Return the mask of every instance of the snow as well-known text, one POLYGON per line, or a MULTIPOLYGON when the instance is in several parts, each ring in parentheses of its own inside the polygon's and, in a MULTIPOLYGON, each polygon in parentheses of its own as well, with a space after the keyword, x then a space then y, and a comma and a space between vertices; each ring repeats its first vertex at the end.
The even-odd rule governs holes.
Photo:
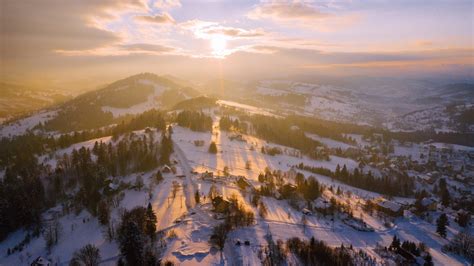
POLYGON ((150 110, 155 108, 159 108, 159 104, 157 99, 167 88, 157 84, 152 81, 148 80, 139 80, 140 83, 147 85, 152 85, 154 89, 153 93, 150 94, 145 102, 137 104, 127 108, 118 108, 107 106, 103 106, 102 109, 105 112, 111 112, 114 117, 118 117, 129 114, 133 115, 142 113, 145 111, 150 110))
MULTIPOLYGON (((59 220, 62 228, 62 232, 57 245, 53 247, 50 255, 48 255, 45 249, 45 242, 43 237, 33 238, 30 243, 21 253, 17 252, 7 257, 2 256, 0 259, 0 265, 22 265, 27 264, 39 256, 47 258, 54 263, 58 263, 67 265, 73 254, 76 250, 88 244, 93 244, 100 249, 102 258, 114 257, 118 255, 118 248, 116 242, 109 242, 104 239, 102 231, 103 227, 99 225, 98 221, 92 218, 88 212, 83 211, 78 215, 71 214, 63 216, 59 220)), ((23 239, 25 232, 20 231, 12 235, 5 241, 0 244, 0 254, 6 254, 9 247, 11 248, 23 239)))
POLYGON ((388 209, 394 212, 398 212, 401 208, 401 206, 397 203, 391 201, 385 200, 378 203, 378 204, 380 207, 388 209))
POLYGON ((474 147, 465 146, 456 144, 451 144, 435 142, 436 143, 431 143, 429 144, 434 146, 438 149, 446 148, 455 150, 460 151, 466 151, 471 152, 469 151, 474 151, 474 147))
POLYGON ((258 86, 256 91, 258 94, 265 95, 277 96, 285 94, 283 91, 278 90, 266 87, 260 86, 258 86))
POLYGON ((49 120, 53 118, 57 113, 57 111, 43 111, 39 113, 7 124, 0 126, 0 137, 10 137, 22 135, 26 133, 34 127, 40 123, 44 123, 49 120))
MULTIPOLYGON (((435 229, 434 225, 415 217, 401 217, 393 220, 393 226, 387 225, 380 214, 368 214, 361 208, 367 199, 380 198, 380 194, 355 188, 324 176, 298 170, 307 177, 314 176, 318 181, 327 186, 340 187, 344 192, 351 191, 350 197, 347 192, 340 195, 325 190, 321 199, 328 201, 334 197, 337 202, 351 205, 355 217, 362 219, 369 227, 374 228, 373 232, 358 231, 350 226, 354 220, 344 222, 339 217, 331 221, 332 217, 319 214, 306 215, 307 225, 302 225, 303 213, 289 205, 287 201, 266 197, 260 198, 269 211, 265 218, 258 216, 258 210, 250 202, 250 195, 239 190, 233 182, 217 181, 212 183, 201 179, 191 171, 213 171, 217 176, 226 165, 232 175, 242 175, 248 178, 253 185, 258 185, 258 174, 268 167, 273 170, 289 171, 293 165, 301 163, 309 166, 329 168, 334 171, 337 165, 346 165, 348 169, 353 169, 359 165, 355 160, 331 156, 329 161, 318 161, 305 157, 291 156, 293 149, 270 143, 249 135, 243 135, 244 141, 232 141, 228 138, 233 134, 218 130, 218 119, 215 117, 213 134, 209 132, 194 132, 188 129, 173 125, 174 154, 171 159, 176 161, 177 174, 167 173, 160 184, 154 185, 152 181, 155 170, 143 173, 136 173, 117 178, 121 181, 133 184, 137 176, 141 176, 144 182, 144 188, 140 191, 130 189, 124 191, 124 196, 117 207, 112 210, 111 216, 118 224, 121 209, 131 209, 137 206, 145 206, 150 202, 158 218, 157 230, 167 235, 171 232, 176 233, 176 238, 166 238, 166 247, 162 255, 164 261, 169 260, 181 265, 259 265, 258 249, 267 244, 265 236, 270 233, 275 241, 296 237, 307 239, 314 237, 325 242, 330 246, 351 245, 356 249, 361 249, 375 257, 380 259, 373 249, 378 244, 389 246, 394 234, 404 240, 426 243, 436 265, 462 265, 466 261, 451 254, 444 253, 440 250, 447 242, 434 233, 435 229), (206 196, 213 184, 224 198, 235 197, 242 206, 255 214, 256 222, 253 226, 239 228, 230 232, 222 254, 210 246, 208 242, 213 227, 222 222, 213 218, 210 201, 206 196), (278 147, 285 152, 280 155, 272 156, 259 152, 262 145, 278 147), (219 151, 216 155, 208 153, 207 149, 211 141, 215 141, 219 151), (172 196, 173 183, 180 185, 176 197, 172 196), (201 195, 201 201, 198 205, 193 196, 197 190, 201 195), (205 145, 199 148, 194 145, 194 140, 204 140, 205 145), (236 240, 243 242, 248 240, 250 245, 235 245, 236 240), (245 169, 246 161, 250 161, 251 169, 245 169), (175 175, 185 175, 181 179, 175 175)), ((27 264, 37 257, 41 256, 61 265, 67 265, 74 251, 89 243, 96 245, 100 250, 102 258, 102 265, 115 265, 119 255, 117 243, 105 240, 103 232, 105 228, 85 210, 78 214, 63 214, 59 220, 64 230, 58 245, 53 248, 51 255, 47 254, 43 237, 35 238, 22 251, 9 256, 0 256, 0 265, 18 265, 27 264)), ((111 136, 78 143, 56 152, 48 162, 48 155, 39 158, 54 167, 56 158, 81 147, 92 148, 96 141, 111 142, 111 136)), ((6 254, 6 250, 14 246, 22 240, 26 232, 19 229, 0 244, 0 254, 6 254)), ((420 149, 416 144, 410 147, 395 146, 396 155, 416 155, 420 149)), ((347 144, 324 138, 313 136, 330 147, 346 147, 347 144)), ((396 197, 390 200, 393 204, 404 203, 413 203, 414 199, 396 197)), ((458 228, 449 225, 450 236, 457 232, 458 228)), ((357 140, 359 144, 364 143, 361 138, 357 140)), ((137 135, 145 131, 136 131, 137 135)), ((56 207, 56 211, 62 208, 56 207)))
POLYGON ((257 114, 269 116, 277 116, 273 114, 272 114, 270 110, 265 109, 249 105, 245 104, 243 104, 231 101, 222 100, 218 100, 216 103, 219 105, 223 106, 227 106, 236 108, 241 109, 251 114, 257 114))
POLYGON ((342 167, 345 163, 348 169, 353 169, 358 167, 358 163, 351 159, 334 156, 330 156, 330 161, 315 161, 305 157, 301 158, 290 156, 285 154, 273 156, 261 153, 260 149, 262 145, 269 145, 282 148, 282 150, 292 150, 280 145, 267 143, 257 138, 247 135, 243 135, 247 142, 231 141, 228 137, 232 134, 222 131, 216 136, 210 133, 196 132, 178 126, 174 126, 174 139, 184 152, 194 170, 200 172, 211 171, 213 172, 222 171, 226 165, 230 170, 230 174, 245 176, 251 180, 257 180, 259 173, 263 172, 266 167, 273 169, 280 169, 287 172, 293 166, 301 163, 316 167, 323 167, 328 168, 334 171, 339 163, 342 167), (215 142, 219 151, 217 155, 208 153, 207 150, 211 141, 215 142), (201 147, 196 147, 193 140, 204 140, 205 144, 201 147), (251 170, 245 169, 245 163, 250 160, 251 170))
POLYGON ((307 133, 305 133, 306 136, 310 138, 318 141, 324 144, 328 147, 331 148, 340 148, 344 150, 344 149, 351 148, 355 147, 351 145, 343 142, 338 141, 328 138, 321 137, 315 134, 307 133))

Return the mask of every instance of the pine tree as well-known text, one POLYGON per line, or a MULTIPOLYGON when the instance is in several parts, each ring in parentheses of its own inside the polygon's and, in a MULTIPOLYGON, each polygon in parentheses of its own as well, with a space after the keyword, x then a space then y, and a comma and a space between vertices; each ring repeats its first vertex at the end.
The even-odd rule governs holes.
POLYGON ((216 154, 217 152, 217 147, 215 142, 211 142, 208 150, 209 153, 216 154))
POLYGON ((104 225, 108 224, 110 219, 110 211, 108 206, 106 202, 103 200, 104 201, 100 201, 98 205, 98 219, 101 224, 104 225))
POLYGON ((160 149, 160 162, 162 165, 165 164, 169 164, 170 162, 170 156, 173 151, 173 144, 171 139, 171 135, 164 132, 162 133, 162 137, 160 149))
POLYGON ((440 215, 436 222, 437 222, 437 233, 444 238, 445 238, 447 234, 447 230, 446 227, 448 224, 448 219, 445 213, 444 213, 440 215))
POLYGON ((157 218, 153 210, 151 203, 149 203, 147 207, 146 214, 146 234, 153 240, 155 239, 155 235, 156 229, 157 218))
POLYGON ((349 173, 345 164, 344 163, 342 170, 341 169, 341 174, 342 178, 347 179, 349 175, 349 173))
POLYGON ((441 201, 442 205, 446 207, 449 206, 451 199, 449 191, 447 189, 443 189, 445 190, 441 191, 441 201))
POLYGON ((428 254, 424 257, 424 261, 425 261, 423 265, 426 266, 432 266, 434 265, 430 253, 426 253, 428 254))
POLYGON ((119 235, 119 244, 121 253, 125 258, 128 265, 143 265, 143 258, 145 242, 143 238, 142 239, 142 234, 137 224, 132 221, 128 221, 126 224, 122 225, 119 235))
POLYGON ((400 240, 395 234, 394 236, 392 242, 390 246, 390 248, 397 250, 400 248, 400 240))
POLYGON ((265 218, 267 216, 268 212, 266 205, 261 201, 260 200, 259 207, 259 215, 263 218, 265 218))
POLYGON ((341 169, 339 164, 338 163, 336 167, 335 174, 334 172, 335 177, 340 177, 341 175, 341 169))
POLYGON ((196 204, 199 204, 200 202, 200 195, 199 190, 196 190, 195 195, 195 200, 196 204))

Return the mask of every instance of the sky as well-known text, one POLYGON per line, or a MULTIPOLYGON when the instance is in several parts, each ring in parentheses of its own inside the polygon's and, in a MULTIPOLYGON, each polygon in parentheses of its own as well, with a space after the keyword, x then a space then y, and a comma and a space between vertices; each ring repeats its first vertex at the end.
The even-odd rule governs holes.
POLYGON ((99 84, 141 72, 172 75, 180 78, 209 79, 217 77, 253 79, 300 75, 320 75, 416 76, 435 75, 474 76, 474 1, 446 0, 369 0, 261 1, 237 0, 231 1, 189 0, 21 0, 1 0, 0 5, 0 73, 4 81, 33 81, 59 85, 80 86, 99 84))

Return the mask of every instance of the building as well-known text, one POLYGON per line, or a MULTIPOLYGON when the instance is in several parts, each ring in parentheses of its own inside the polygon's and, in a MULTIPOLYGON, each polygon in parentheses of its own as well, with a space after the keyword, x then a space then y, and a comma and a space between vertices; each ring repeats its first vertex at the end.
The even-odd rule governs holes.
POLYGON ((432 198, 431 198, 426 197, 421 200, 421 205, 425 208, 430 211, 435 211, 437 208, 437 201, 432 198))
POLYGON ((403 207, 399 204, 395 202, 383 199, 378 202, 377 203, 377 209, 380 211, 392 216, 399 216, 403 215, 403 207))
POLYGON ((50 266, 51 264, 52 263, 48 260, 40 256, 38 257, 29 265, 34 266, 50 266))
POLYGON ((162 173, 171 173, 172 171, 171 167, 167 166, 169 165, 164 165, 161 169, 162 173))
POLYGON ((214 180, 214 176, 213 172, 211 172, 207 171, 201 174, 201 178, 204 180, 214 180))

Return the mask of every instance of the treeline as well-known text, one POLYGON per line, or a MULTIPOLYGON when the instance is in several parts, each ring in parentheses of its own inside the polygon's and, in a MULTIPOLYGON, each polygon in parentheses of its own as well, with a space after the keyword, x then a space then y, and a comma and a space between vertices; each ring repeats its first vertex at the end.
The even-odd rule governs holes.
POLYGON ((106 144, 102 142, 95 144, 92 150, 83 147, 78 150, 73 150, 70 156, 66 154, 58 161, 58 166, 55 172, 56 176, 56 193, 61 194, 64 190, 64 181, 72 178, 78 182, 80 190, 76 195, 76 200, 89 210, 93 214, 97 214, 98 204, 101 198, 101 192, 106 184, 106 179, 110 176, 123 176, 131 173, 148 171, 156 168, 159 164, 159 157, 167 156, 167 152, 165 145, 158 146, 153 138, 152 133, 148 136, 145 135, 141 137, 130 135, 130 137, 125 137, 115 145, 111 143, 106 144), (94 154, 97 160, 91 159, 94 154))
POLYGON ((163 113, 157 110, 153 109, 141 114, 125 120, 122 120, 122 122, 111 129, 111 135, 116 135, 121 134, 132 131, 142 129, 148 127, 152 127, 156 128, 160 130, 164 130, 166 126, 166 122, 163 113))
POLYGON ((58 137, 50 137, 42 135, 37 135, 30 132, 24 135, 17 136, 10 138, 0 138, 0 169, 11 164, 13 159, 23 153, 29 153, 38 155, 46 152, 68 147, 73 144, 92 139, 112 135, 116 137, 121 134, 149 127, 154 127, 160 130, 164 130, 166 123, 163 115, 160 111, 154 110, 150 110, 139 115, 122 120, 120 124, 106 128, 101 129, 78 131, 68 134, 63 134, 58 137))
POLYGON ((149 80, 168 88, 175 89, 180 88, 177 84, 170 80, 150 73, 142 73, 114 82, 102 89, 83 94, 67 102, 60 106, 62 109, 55 118, 48 121, 44 124, 45 129, 49 131, 58 131, 63 132, 79 130, 84 130, 96 128, 120 122, 113 117, 112 113, 103 111, 101 106, 123 107, 129 107, 139 103, 144 102, 153 90, 151 85, 141 83, 140 80, 149 80))
POLYGON ((241 123, 238 118, 233 119, 229 116, 222 116, 219 122, 219 126, 221 130, 228 131, 232 130, 231 129, 245 133, 247 132, 247 124, 245 123, 241 123))
POLYGON ((228 201, 224 200, 222 196, 218 195, 215 187, 211 187, 209 194, 210 199, 211 198, 214 209, 214 211, 219 212, 225 215, 225 219, 223 223, 219 224, 213 228, 213 230, 209 240, 210 244, 222 251, 226 242, 227 236, 229 232, 239 227, 248 226, 252 225, 255 221, 254 214, 252 211, 247 211, 238 201, 237 197, 230 197, 228 201))
POLYGON ((301 94, 289 93, 288 94, 276 95, 264 95, 260 96, 265 102, 273 104, 277 104, 286 103, 298 106, 304 106, 306 102, 306 96, 301 94))
POLYGON ((211 117, 201 112, 196 111, 184 110, 177 114, 176 121, 179 126, 190 128, 193 131, 199 131, 201 132, 212 131, 212 124, 213 122, 211 117))
POLYGON ((353 260, 348 248, 343 247, 339 248, 332 248, 327 245, 322 241, 315 240, 313 236, 309 241, 300 240, 299 238, 294 237, 287 240, 287 247, 289 251, 296 255, 303 265, 342 265, 356 265, 353 260))
POLYGON ((307 166, 302 163, 297 166, 297 168, 317 174, 328 176, 351 186, 391 196, 409 196, 413 195, 415 186, 413 179, 406 175, 399 175, 376 177, 369 170, 366 174, 360 168, 355 168, 352 173, 348 171, 346 165, 341 168, 338 164, 334 172, 329 169, 322 167, 315 167, 307 166))
POLYGON ((433 131, 427 131, 405 132, 398 132, 382 131, 385 140, 395 139, 402 142, 420 142, 431 141, 462 145, 469 146, 474 146, 474 133, 469 133, 441 132, 437 133, 433 131))
POLYGON ((242 118, 249 122, 250 122, 257 137, 261 138, 274 143, 298 149, 310 156, 317 157, 317 153, 316 148, 323 145, 319 142, 307 137, 301 129, 292 127, 294 126, 292 121, 288 119, 282 119, 260 115, 254 115, 242 118))
POLYGON ((40 227, 41 213, 46 205, 45 198, 45 190, 40 178, 45 170, 37 162, 36 158, 32 153, 25 152, 19 153, 16 157, 12 158, 11 166, 6 169, 4 177, 0 179, 0 241, 4 239, 9 233, 21 227, 28 227, 33 230, 33 235, 39 235, 40 231, 40 227))
POLYGON ((211 108, 217 106, 216 101, 218 100, 217 99, 209 97, 204 96, 200 96, 198 97, 197 97, 185 100, 178 103, 171 109, 176 110, 195 110, 207 108, 211 108))
POLYGON ((353 124, 330 121, 311 117, 297 116, 290 116, 286 119, 288 120, 303 131, 311 133, 316 134, 321 137, 324 137, 343 142, 351 144, 356 143, 353 139, 345 137, 344 134, 362 134, 370 132, 371 128, 367 126, 362 126, 353 124))
MULTIPOLYGON (((57 168, 52 172, 43 165, 38 163, 36 154, 45 151, 43 140, 49 141, 50 147, 55 147, 87 137, 88 133, 77 133, 60 141, 52 138, 41 137, 30 134, 10 139, 1 139, 2 143, 8 143, 7 147, 2 145, 0 149, 7 151, 7 157, 1 152, 2 164, 5 170, 4 178, 0 180, 0 239, 5 238, 9 233, 22 227, 33 229, 34 234, 39 233, 41 212, 48 207, 54 206, 58 200, 68 198, 66 191, 75 188, 78 183, 78 191, 74 197, 74 202, 78 205, 86 207, 92 214, 97 215, 100 209, 101 196, 104 192, 107 184, 106 179, 110 176, 123 175, 135 172, 151 170, 159 164, 169 163, 169 157, 173 150, 171 138, 171 128, 166 134, 162 134, 160 146, 154 139, 154 132, 150 131, 148 135, 140 137, 134 134, 126 135, 114 145, 97 142, 92 150, 82 148, 78 150, 73 150, 72 154, 65 154, 62 158, 58 159, 57 168)), ((135 129, 144 125, 146 120, 138 119, 131 123, 122 125, 117 132, 135 129)), ((162 122, 157 123, 154 118, 152 125, 160 127, 162 122)))
POLYGON ((474 146, 474 133, 439 132, 431 131, 399 132, 392 132, 384 129, 347 123, 326 120, 310 117, 292 115, 284 119, 290 124, 296 126, 305 132, 308 132, 316 134, 322 137, 326 137, 346 143, 353 144, 354 140, 343 135, 346 134, 357 134, 369 136, 375 133, 382 134, 385 142, 387 142, 393 139, 403 142, 418 142, 433 141, 470 146, 474 146))
POLYGON ((122 256, 119 260, 119 265, 146 265, 160 265, 160 255, 154 246, 154 242, 156 239, 156 228, 157 218, 150 203, 147 208, 141 207, 136 207, 129 211, 124 212, 121 218, 121 222, 117 231, 117 238, 120 250, 122 256))
POLYGON ((295 178, 295 186, 285 182, 285 177, 283 176, 281 171, 275 171, 271 172, 268 168, 264 173, 260 173, 257 180, 263 184, 256 191, 256 195, 252 198, 252 203, 257 207, 260 196, 268 196, 275 197, 276 192, 278 191, 280 195, 280 199, 296 200, 301 198, 309 202, 313 201, 319 197, 324 189, 324 186, 317 181, 314 177, 305 178, 304 174, 298 173, 295 178))
POLYGON ((85 130, 97 128, 112 124, 114 120, 112 113, 103 111, 100 106, 93 103, 80 101, 73 106, 65 106, 63 110, 59 111, 56 117, 44 123, 43 128, 48 131, 56 131, 63 132, 79 130, 85 130))

